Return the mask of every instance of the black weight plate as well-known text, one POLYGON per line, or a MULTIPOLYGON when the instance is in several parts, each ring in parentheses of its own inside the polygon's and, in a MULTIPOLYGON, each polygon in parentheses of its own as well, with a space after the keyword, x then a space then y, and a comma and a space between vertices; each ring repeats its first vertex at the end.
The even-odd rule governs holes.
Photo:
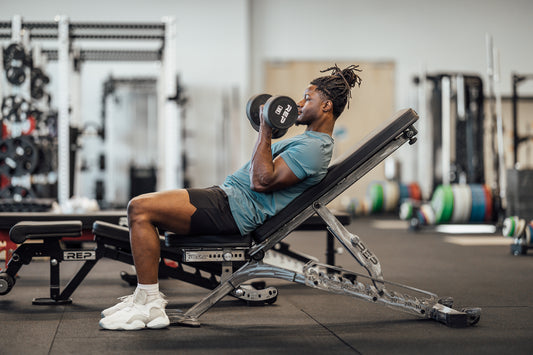
POLYGON ((267 123, 273 128, 283 129, 287 129, 293 125, 296 121, 298 117, 298 109, 296 103, 290 97, 284 96, 274 96, 267 100, 264 107, 264 117, 267 123))
POLYGON ((26 75, 24 71, 24 68, 15 67, 11 67, 6 70, 6 75, 7 79, 11 84, 16 86, 20 85, 25 81, 26 77, 26 75))
POLYGON ((12 199, 17 202, 27 198, 35 198, 35 196, 34 192, 30 189, 26 188, 22 186, 17 186, 9 185, 0 190, 0 198, 3 199, 12 199))
POLYGON ((281 137, 287 133, 288 129, 273 129, 272 134, 272 138, 275 139, 281 138, 281 137))
POLYGON ((267 94, 259 94, 251 97, 248 101, 246 108, 246 113, 249 120, 254 130, 259 131, 260 121, 260 106, 265 104, 270 97, 271 99, 271 95, 267 94))
POLYGON ((14 154, 14 149, 12 139, 0 140, 0 173, 1 173, 7 176, 11 176, 12 171, 16 166, 16 162, 13 158, 14 154))
POLYGON ((37 166, 39 157, 37 148, 32 139, 26 136, 21 136, 13 139, 13 148, 14 154, 12 158, 16 163, 16 167, 12 170, 11 175, 14 176, 19 176, 27 174, 33 173, 37 166))

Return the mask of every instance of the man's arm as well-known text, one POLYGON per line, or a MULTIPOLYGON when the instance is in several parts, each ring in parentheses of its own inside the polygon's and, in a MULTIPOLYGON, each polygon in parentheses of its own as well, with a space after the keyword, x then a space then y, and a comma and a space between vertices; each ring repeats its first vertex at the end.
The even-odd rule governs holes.
POLYGON ((301 181, 289 167, 283 159, 279 156, 272 160, 271 140, 272 142, 272 128, 265 123, 263 117, 263 106, 260 109, 260 116, 261 120, 258 139, 254 148, 250 168, 250 181, 252 190, 258 192, 268 192, 282 189, 293 185, 301 181))

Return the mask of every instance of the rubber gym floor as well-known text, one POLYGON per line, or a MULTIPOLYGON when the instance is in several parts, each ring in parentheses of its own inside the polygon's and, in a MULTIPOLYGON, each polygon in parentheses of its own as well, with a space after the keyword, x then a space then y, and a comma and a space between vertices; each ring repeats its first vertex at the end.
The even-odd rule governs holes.
MULTIPOLYGON (((33 297, 48 297, 48 260, 36 260, 21 269, 16 284, 9 294, 0 297, 0 354, 137 354, 142 353, 215 354, 299 354, 303 353, 324 354, 533 354, 533 249, 525 256, 511 256, 508 240, 495 234, 449 235, 426 229, 416 232, 407 230, 406 223, 392 218, 355 218, 348 229, 359 236, 380 260, 385 279, 454 298, 456 307, 482 307, 482 315, 479 324, 466 328, 450 328, 436 321, 417 318, 409 314, 347 296, 331 294, 301 285, 273 279, 267 280, 267 285, 278 287, 279 297, 273 305, 251 307, 231 297, 226 297, 201 317, 202 326, 198 328, 172 326, 164 330, 106 331, 99 328, 100 311, 116 303, 118 297, 132 293, 133 289, 120 279, 120 271, 132 271, 130 266, 113 260, 102 259, 73 294, 73 304, 64 306, 35 306, 31 304, 33 297)), ((163 279, 160 287, 169 299, 168 308, 186 309, 204 296, 207 290, 173 279, 163 279)), ((285 239, 293 249, 315 256, 325 263, 325 232, 296 232, 285 239)), ((344 253, 337 255, 336 264, 350 270, 361 271, 355 260, 344 253)), ((81 264, 64 262, 61 267, 62 277, 66 282, 81 264)))

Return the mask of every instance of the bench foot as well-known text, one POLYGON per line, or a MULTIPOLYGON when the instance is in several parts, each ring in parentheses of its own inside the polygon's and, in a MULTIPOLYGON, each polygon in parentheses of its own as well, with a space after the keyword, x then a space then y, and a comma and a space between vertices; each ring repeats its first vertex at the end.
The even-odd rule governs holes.
POLYGON ((166 311, 167 315, 168 316, 170 321, 170 325, 177 326, 195 327, 196 328, 201 326, 201 324, 198 319, 198 318, 189 317, 185 317, 183 311, 178 309, 171 309, 173 310, 168 310, 166 311))
POLYGON ((72 298, 55 300, 51 298, 34 298, 32 302, 33 305, 62 305, 71 304, 72 302, 72 298))

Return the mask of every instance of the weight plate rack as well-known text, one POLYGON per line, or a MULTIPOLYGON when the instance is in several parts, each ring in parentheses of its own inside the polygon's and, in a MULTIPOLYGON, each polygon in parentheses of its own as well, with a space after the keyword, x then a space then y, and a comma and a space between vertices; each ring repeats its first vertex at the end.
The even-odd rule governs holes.
MULTIPOLYGON (((38 52, 48 61, 58 62, 57 90, 54 97, 57 108, 55 126, 52 130, 57 140, 56 168, 57 184, 57 200, 60 205, 67 202, 73 191, 73 185, 71 179, 71 138, 72 133, 70 125, 72 113, 69 106, 77 92, 72 86, 70 78, 74 76, 82 63, 88 61, 113 62, 160 62, 160 77, 164 79, 165 84, 160 94, 164 97, 175 97, 177 84, 176 65, 176 23, 174 17, 163 17, 160 22, 135 23, 131 22, 116 23, 112 22, 71 22, 68 16, 56 16, 53 21, 24 21, 20 15, 15 15, 8 21, 0 21, 0 40, 6 43, 18 43, 28 47, 34 43, 43 43, 45 48, 38 48, 38 52), (101 48, 83 48, 87 43, 96 41, 113 41, 113 49, 101 48), (150 44, 144 48, 123 46, 123 42, 143 41, 150 44)), ((161 178, 158 183, 162 189, 176 188, 182 180, 181 162, 171 161, 170 157, 161 160, 161 178)), ((29 92, 23 97, 37 99, 46 98, 43 86, 47 84, 47 78, 39 73, 26 70, 25 86, 29 81, 30 76, 35 87, 32 91, 27 88, 15 89, 16 93, 29 92)), ((165 127, 170 126, 179 115, 177 103, 166 100, 159 109, 163 113, 158 124, 165 127)), ((161 140, 161 146, 163 151, 181 151, 181 143, 176 135, 180 130, 167 129, 165 135, 161 140)), ((23 76, 16 66, 16 61, 13 61, 12 82, 23 81, 23 76)), ((26 49, 28 56, 35 54, 26 49)), ((31 125, 39 124, 36 119, 31 125)), ((19 131, 15 136, 21 135, 19 131)), ((3 90, 9 95, 9 91, 3 90)))

